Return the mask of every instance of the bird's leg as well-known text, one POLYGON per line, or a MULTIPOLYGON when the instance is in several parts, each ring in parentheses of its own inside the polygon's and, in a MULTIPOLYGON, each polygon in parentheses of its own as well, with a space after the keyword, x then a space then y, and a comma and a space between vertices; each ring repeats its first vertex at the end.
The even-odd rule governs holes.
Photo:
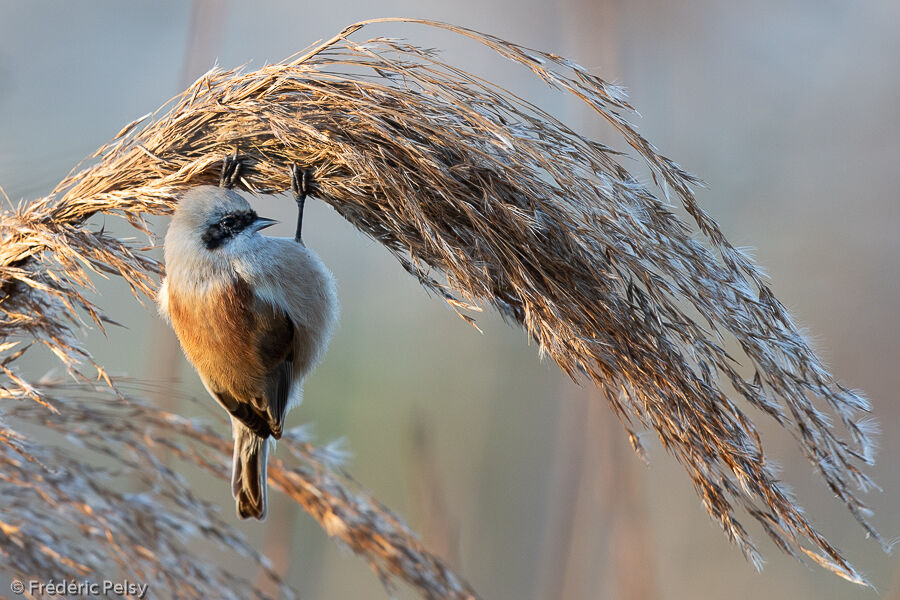
POLYGON ((227 156, 223 159, 222 170, 220 176, 220 187, 228 189, 232 189, 239 179, 241 167, 241 162, 238 156, 237 149, 233 155, 227 156))
POLYGON ((291 189, 298 207, 298 217, 295 238, 296 242, 302 244, 301 233, 305 199, 310 190, 312 183, 312 171, 308 169, 302 169, 296 165, 292 165, 291 170, 291 189))

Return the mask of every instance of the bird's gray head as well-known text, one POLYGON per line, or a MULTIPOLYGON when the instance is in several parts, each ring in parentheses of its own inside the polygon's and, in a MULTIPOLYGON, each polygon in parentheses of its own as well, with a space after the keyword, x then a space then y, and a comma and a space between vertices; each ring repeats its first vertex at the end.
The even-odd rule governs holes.
POLYGON ((170 224, 170 232, 187 237, 210 252, 224 249, 236 240, 254 234, 260 230, 275 223, 273 220, 259 217, 244 198, 232 190, 211 186, 199 186, 188 191, 180 201, 170 224))
POLYGON ((234 191, 215 186, 198 186, 186 192, 180 201, 170 223, 165 240, 165 252, 166 270, 169 276, 188 281, 202 281, 206 277, 216 277, 221 270, 229 271, 234 261, 253 256, 259 244, 265 243, 265 239, 258 232, 276 222, 270 219, 259 217, 244 198, 234 191))

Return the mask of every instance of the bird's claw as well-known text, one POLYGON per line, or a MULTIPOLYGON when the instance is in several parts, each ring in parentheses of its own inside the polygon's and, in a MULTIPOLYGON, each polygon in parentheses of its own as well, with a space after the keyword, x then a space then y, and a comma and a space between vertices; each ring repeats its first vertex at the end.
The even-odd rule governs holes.
POLYGON ((301 168, 296 165, 292 165, 290 170, 291 174, 291 190, 298 204, 302 202, 311 191, 312 185, 312 170, 301 168))
POLYGON ((231 190, 240 179, 241 162, 236 149, 233 155, 224 156, 219 186, 231 190))

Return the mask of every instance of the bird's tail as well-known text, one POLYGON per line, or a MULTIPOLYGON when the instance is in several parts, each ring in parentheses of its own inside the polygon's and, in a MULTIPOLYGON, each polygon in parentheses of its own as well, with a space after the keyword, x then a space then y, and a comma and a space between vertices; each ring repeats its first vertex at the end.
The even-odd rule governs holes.
POLYGON ((268 441, 256 435, 236 419, 232 419, 232 425, 234 440, 232 483, 232 492, 236 502, 238 516, 244 520, 251 517, 261 520, 265 519, 267 508, 267 469, 268 441))

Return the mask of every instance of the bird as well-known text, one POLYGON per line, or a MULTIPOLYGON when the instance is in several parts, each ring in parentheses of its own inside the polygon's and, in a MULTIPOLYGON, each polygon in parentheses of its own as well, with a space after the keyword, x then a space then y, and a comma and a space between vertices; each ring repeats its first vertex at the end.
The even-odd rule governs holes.
POLYGON ((311 186, 310 170, 291 167, 291 188, 299 210, 294 239, 263 236, 260 231, 278 222, 258 215, 244 197, 233 189, 240 176, 241 164, 236 154, 224 159, 219 185, 194 186, 180 198, 164 240, 165 275, 157 297, 160 313, 171 323, 185 355, 199 375, 207 391, 230 415, 234 443, 231 485, 238 517, 264 520, 267 512, 267 458, 270 447, 281 437, 287 412, 301 402, 304 379, 324 355, 338 317, 338 304, 334 277, 315 252, 306 247, 301 238, 304 203, 311 186))

